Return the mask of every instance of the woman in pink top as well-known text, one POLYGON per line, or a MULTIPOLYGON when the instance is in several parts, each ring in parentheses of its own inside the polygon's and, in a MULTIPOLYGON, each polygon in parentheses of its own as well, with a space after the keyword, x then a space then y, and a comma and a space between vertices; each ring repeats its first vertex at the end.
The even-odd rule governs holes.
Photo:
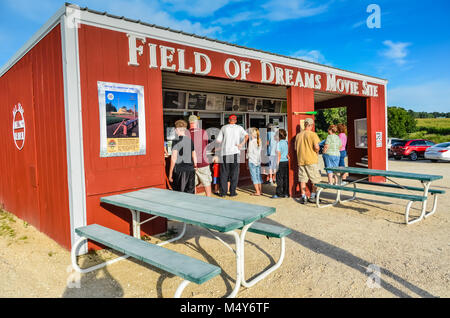
MULTIPOLYGON (((347 156, 346 148, 347 138, 347 129, 345 125, 343 124, 339 124, 337 125, 338 135, 339 137, 342 145, 340 149, 340 157, 339 166, 341 167, 345 167, 345 159, 347 156)), ((347 179, 348 174, 347 173, 343 175, 343 179, 347 179)))

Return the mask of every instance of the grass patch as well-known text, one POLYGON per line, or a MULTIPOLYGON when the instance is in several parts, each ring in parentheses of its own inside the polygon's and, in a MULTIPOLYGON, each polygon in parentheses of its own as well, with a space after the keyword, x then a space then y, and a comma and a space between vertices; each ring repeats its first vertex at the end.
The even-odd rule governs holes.
POLYGON ((16 231, 11 227, 11 223, 15 223, 16 222, 13 216, 9 213, 2 210, 0 210, 0 237, 4 236, 7 237, 14 238, 16 235, 16 231))
POLYGON ((427 139, 437 143, 450 142, 450 118, 417 118, 417 131, 413 132, 408 135, 408 139, 427 139))
POLYGON ((173 227, 170 227, 167 232, 160 235, 159 238, 160 240, 165 241, 174 238, 178 233, 177 229, 173 227))

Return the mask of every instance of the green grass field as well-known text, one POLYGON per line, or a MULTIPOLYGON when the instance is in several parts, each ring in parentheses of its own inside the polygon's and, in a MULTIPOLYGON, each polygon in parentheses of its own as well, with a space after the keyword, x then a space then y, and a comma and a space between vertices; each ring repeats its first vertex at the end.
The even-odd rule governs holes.
POLYGON ((449 142, 450 140, 450 118, 417 118, 417 131, 413 133, 409 134, 408 139, 427 139, 432 141, 436 143, 449 142))

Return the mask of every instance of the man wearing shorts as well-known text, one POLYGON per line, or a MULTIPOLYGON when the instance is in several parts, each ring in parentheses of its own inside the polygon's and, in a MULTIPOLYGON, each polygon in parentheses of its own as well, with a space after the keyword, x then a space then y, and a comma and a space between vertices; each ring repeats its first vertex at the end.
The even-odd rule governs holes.
POLYGON ((190 127, 188 136, 190 137, 193 142, 196 154, 197 154, 197 169, 195 175, 195 182, 197 186, 200 182, 204 187, 206 196, 211 196, 211 187, 212 179, 211 172, 207 156, 207 148, 209 141, 208 135, 206 131, 200 128, 198 124, 198 117, 192 114, 189 118, 190 127))
POLYGON ((312 131, 314 123, 313 119, 307 118, 304 123, 304 130, 299 133, 296 137, 295 143, 295 147, 297 154, 297 158, 299 169, 298 174, 301 190, 301 203, 304 204, 308 202, 316 203, 316 188, 315 184, 320 183, 321 177, 319 170, 318 163, 319 144, 320 140, 317 134, 313 131, 312 131), (306 185, 309 180, 311 181, 313 185, 310 198, 306 198, 306 185))

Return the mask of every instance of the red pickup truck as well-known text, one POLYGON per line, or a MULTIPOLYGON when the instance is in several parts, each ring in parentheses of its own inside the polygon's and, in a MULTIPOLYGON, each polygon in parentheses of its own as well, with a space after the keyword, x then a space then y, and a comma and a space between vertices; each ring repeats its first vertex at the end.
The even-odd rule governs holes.
POLYGON ((404 157, 408 157, 410 160, 414 161, 421 157, 423 158, 426 149, 436 144, 432 141, 421 139, 415 139, 413 140, 407 140, 400 142, 396 144, 391 148, 393 155, 396 160, 400 160, 404 157))

